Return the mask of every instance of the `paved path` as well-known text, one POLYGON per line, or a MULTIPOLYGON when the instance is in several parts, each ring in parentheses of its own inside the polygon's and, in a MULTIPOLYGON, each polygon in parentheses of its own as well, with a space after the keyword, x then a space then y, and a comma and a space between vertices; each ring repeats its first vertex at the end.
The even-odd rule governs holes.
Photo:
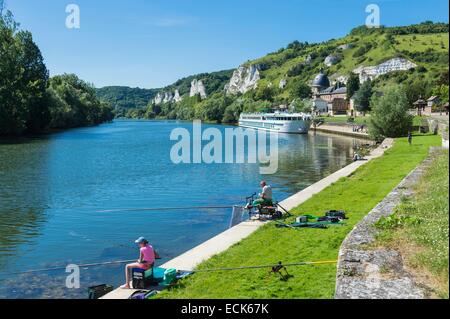
MULTIPOLYGON (((163 268, 174 268, 178 270, 193 270, 198 265, 204 261, 226 250, 250 235, 266 223, 258 221, 246 221, 220 234, 166 263, 160 266, 163 268)), ((341 178, 346 177, 353 173, 356 169, 373 159, 382 155, 386 149, 393 145, 393 139, 386 139, 381 146, 371 152, 370 156, 366 157, 367 160, 355 162, 334 173, 294 195, 279 203, 286 209, 290 210, 298 206, 310 198, 341 178)), ((102 299, 126 299, 132 294, 133 290, 128 290, 118 289, 103 297, 102 299)))
POLYGON ((359 132, 353 132, 352 126, 350 125, 337 125, 323 124, 321 125, 316 127, 316 131, 320 131, 323 132, 349 136, 357 137, 362 138, 369 138, 369 136, 367 133, 359 132))

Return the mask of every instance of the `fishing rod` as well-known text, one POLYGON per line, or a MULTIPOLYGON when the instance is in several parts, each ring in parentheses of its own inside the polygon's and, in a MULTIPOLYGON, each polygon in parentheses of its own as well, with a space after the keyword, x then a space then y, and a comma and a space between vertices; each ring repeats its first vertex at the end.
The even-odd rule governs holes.
MULTIPOLYGON (((174 207, 161 207, 139 208, 123 208, 104 210, 98 210, 95 212, 100 213, 105 213, 124 212, 128 212, 151 211, 168 211, 183 210, 206 209, 228 209, 236 207, 242 207, 239 205, 220 205, 218 206, 196 206, 174 207)), ((292 214, 278 203, 277 202, 277 206, 278 206, 290 216, 292 216, 292 214)), ((251 198, 252 197, 248 197, 247 199, 251 198)))
MULTIPOLYGON (((111 265, 124 264, 129 263, 136 262, 136 258, 132 260, 126 260, 112 261, 99 263, 79 264, 81 265, 75 264, 80 268, 87 268, 94 267, 111 265)), ((57 267, 41 269, 18 272, 13 272, 3 274, 5 275, 11 275, 30 274, 44 272, 48 272, 62 270, 66 270, 67 266, 63 266, 65 267, 57 267)))
POLYGON ((335 260, 330 260, 329 261, 325 261, 303 262, 299 262, 295 263, 283 264, 281 262, 276 265, 269 265, 249 266, 231 267, 219 268, 207 269, 193 270, 192 273, 212 272, 227 271, 247 270, 250 269, 259 269, 272 268, 275 266, 281 266, 279 265, 286 267, 299 266, 312 265, 331 264, 335 264, 339 261, 335 260))
POLYGON ((158 207, 146 208, 127 208, 119 209, 101 210, 95 211, 98 213, 104 213, 125 212, 129 212, 150 211, 168 211, 173 210, 171 211, 180 210, 184 210, 205 209, 228 209, 234 207, 238 205, 228 205, 226 206, 197 206, 175 207, 162 207, 156 208, 158 207))
MULTIPOLYGON (((228 271, 233 271, 255 269, 260 269, 271 268, 275 267, 273 264, 271 265, 242 266, 236 267, 231 267, 217 268, 194 270, 186 271, 184 272, 199 273, 213 272, 228 271)), ((79 268, 85 268, 102 266, 122 264, 130 263, 137 261, 134 259, 132 260, 126 260, 114 261, 98 263, 93 263, 78 265, 79 268)), ((301 266, 310 265, 333 264, 337 263, 337 260, 331 260, 329 261, 323 261, 303 262, 283 264, 280 262, 277 266, 281 265, 285 267, 301 266)), ((4 273, 4 275, 10 275, 29 274, 36 273, 53 271, 62 270, 66 270, 67 265, 66 267, 58 267, 42 269, 19 272, 4 273)))

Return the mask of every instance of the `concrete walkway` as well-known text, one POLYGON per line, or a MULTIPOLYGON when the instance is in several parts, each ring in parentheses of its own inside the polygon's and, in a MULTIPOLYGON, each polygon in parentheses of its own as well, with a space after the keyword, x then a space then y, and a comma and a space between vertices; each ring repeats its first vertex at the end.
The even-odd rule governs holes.
POLYGON ((369 138, 369 134, 362 132, 353 132, 352 126, 350 125, 335 125, 323 124, 321 125, 316 127, 316 131, 324 132, 327 133, 331 133, 339 135, 351 136, 361 138, 369 138))
MULTIPOLYGON (((174 268, 178 270, 192 270, 202 262, 226 250, 250 235, 266 223, 265 222, 255 221, 246 221, 220 234, 166 263, 160 266, 163 268, 174 268)), ((386 139, 379 147, 371 152, 370 156, 366 157, 367 160, 355 162, 332 174, 325 178, 281 202, 280 203, 285 209, 290 210, 300 205, 341 178, 349 176, 360 167, 375 158, 382 156, 385 150, 393 145, 393 139, 386 139)), ((124 290, 119 288, 102 298, 103 299, 127 299, 135 290, 124 290)))

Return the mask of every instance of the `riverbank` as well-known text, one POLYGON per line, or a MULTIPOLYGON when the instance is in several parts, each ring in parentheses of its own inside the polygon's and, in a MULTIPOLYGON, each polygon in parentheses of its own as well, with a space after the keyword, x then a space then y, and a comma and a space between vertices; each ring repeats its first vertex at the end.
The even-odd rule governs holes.
MULTIPOLYGON (((0 184, 5 186, 0 192, 0 231, 3 235, 0 252, 1 273, 14 273, 19 267, 22 271, 55 267, 71 263, 83 264, 136 258, 135 238, 145 235, 161 254, 164 263, 205 242, 229 228, 231 209, 196 209, 191 207, 242 204, 243 197, 254 192, 261 178, 258 165, 251 164, 229 165, 216 164, 192 165, 179 165, 172 163, 169 155, 174 142, 169 141, 170 133, 177 128, 192 130, 192 123, 171 121, 117 121, 96 127, 74 129, 40 138, 25 139, 19 143, 0 145, 0 184), (184 211, 127 211, 131 209, 175 207, 186 206, 184 211), (25 267, 19 262, 23 258, 33 260, 33 264, 25 267), (54 248, 54 242, 71 249, 62 251, 54 248), (33 246, 32 250, 20 251, 22 245, 33 246), (184 185, 190 185, 188 194, 184 185)), ((319 133, 308 135, 285 135, 279 146, 279 171, 269 177, 278 198, 283 199, 337 171, 352 161, 353 148, 367 142, 350 138, 319 133)), ((18 276, 8 276, 8 282, 0 287, 0 296, 4 298, 85 298, 87 287, 105 282, 117 287, 123 283, 123 266, 113 265, 107 267, 83 269, 82 287, 76 290, 60 287, 65 277, 64 272, 35 274, 32 284, 18 276)), ((214 127, 224 133, 227 126, 207 124, 206 128, 214 127)))
MULTIPOLYGON (((240 224, 220 234, 200 245, 162 265, 161 268, 174 268, 180 270, 190 271, 196 269, 197 266, 218 254, 224 252, 252 234, 268 222, 248 221, 240 224)), ((290 210, 303 203, 340 179, 350 175, 363 165, 376 158, 382 156, 387 149, 391 147, 393 143, 393 139, 388 139, 376 149, 372 151, 371 155, 367 157, 365 161, 361 161, 355 162, 330 175, 318 182, 284 200, 280 204, 284 209, 290 210)), ((119 288, 101 299, 127 299, 135 290, 124 290, 119 288)))
MULTIPOLYGON (((382 156, 358 168, 353 174, 339 180, 304 202, 293 211, 296 215, 307 214, 320 215, 331 209, 344 209, 350 217, 345 226, 326 229, 305 229, 297 230, 276 228, 273 223, 265 224, 251 235, 224 252, 200 264, 197 268, 204 269, 250 265, 272 264, 281 261, 288 263, 304 261, 336 260, 341 243, 354 226, 394 188, 408 173, 427 157, 429 147, 439 145, 440 141, 439 136, 416 136, 411 147, 404 138, 396 139, 395 145, 382 156)), ((159 298, 334 298, 336 265, 289 267, 289 273, 295 276, 285 283, 276 276, 268 275, 268 270, 248 270, 229 272, 199 273, 185 280, 179 285, 170 290, 160 293, 159 298)))

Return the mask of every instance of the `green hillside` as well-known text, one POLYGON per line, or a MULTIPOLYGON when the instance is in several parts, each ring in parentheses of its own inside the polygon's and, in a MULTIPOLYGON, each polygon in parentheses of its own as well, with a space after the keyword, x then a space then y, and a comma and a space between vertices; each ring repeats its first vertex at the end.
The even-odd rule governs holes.
POLYGON ((158 89, 150 89, 132 88, 124 86, 109 86, 105 87, 96 89, 96 93, 99 98, 104 101, 109 103, 115 108, 116 112, 123 109, 138 108, 143 108, 147 107, 149 101, 154 98, 158 91, 158 89))
POLYGON ((166 87, 158 89, 152 89, 132 88, 124 86, 109 86, 97 89, 97 96, 103 101, 108 103, 114 107, 116 113, 116 117, 145 117, 147 108, 151 102, 159 92, 163 93, 168 92, 174 93, 175 90, 179 90, 180 95, 184 97, 188 96, 191 88, 191 83, 194 79, 201 80, 205 86, 206 92, 209 95, 223 91, 224 85, 230 81, 233 70, 225 70, 216 72, 198 74, 183 78, 166 87))
POLYGON ((355 28, 344 38, 331 40, 320 44, 311 44, 295 42, 283 49, 246 64, 258 64, 263 65, 262 76, 259 86, 260 91, 271 82, 276 88, 281 79, 286 77, 288 85, 284 91, 275 89, 274 98, 280 102, 288 102, 283 100, 296 97, 293 89, 298 81, 309 83, 322 67, 325 71, 332 80, 340 76, 347 76, 353 70, 360 66, 375 66, 395 57, 403 57, 421 66, 414 72, 402 72, 401 81, 392 75, 383 77, 374 85, 379 86, 386 85, 385 81, 389 79, 396 83, 403 82, 407 83, 420 79, 425 82, 429 82, 440 77, 441 73, 448 69, 448 53, 449 41, 447 24, 435 24, 425 23, 415 26, 373 29, 368 29, 364 27, 355 28), (341 58, 340 62, 330 67, 326 67, 323 62, 328 55, 335 55, 341 58), (339 49, 340 45, 351 44, 352 48, 345 50, 339 49), (308 56, 312 56, 312 62, 308 65, 304 63, 308 56))
MULTIPOLYGON (((382 91, 386 86, 402 84, 407 91, 407 95, 411 103, 421 95, 427 97, 436 92, 448 92, 448 54, 449 42, 448 33, 449 25, 442 23, 425 22, 420 24, 400 27, 384 27, 377 29, 369 29, 364 26, 355 28, 346 37, 313 44, 296 41, 277 51, 255 60, 246 62, 243 66, 257 65, 261 78, 256 89, 237 95, 225 94, 224 87, 232 76, 232 70, 206 74, 200 74, 182 79, 170 86, 160 90, 163 92, 179 90, 184 99, 178 103, 173 102, 156 105, 150 104, 147 110, 131 114, 135 116, 187 119, 201 119, 205 121, 235 122, 242 111, 261 111, 280 104, 290 104, 295 100, 300 101, 308 97, 311 93, 308 86, 322 68, 332 82, 347 76, 358 67, 376 66, 395 57, 407 59, 419 66, 408 71, 396 71, 380 76, 372 82, 374 90, 382 91), (203 80, 208 96, 205 100, 195 97, 190 98, 186 96, 190 88, 190 84, 193 79, 203 80), (327 67, 324 62, 329 55, 337 58, 339 62, 327 67), (286 85, 282 90, 279 86, 281 79, 286 79, 286 85)), ((303 107, 301 101, 298 106, 303 107)))

